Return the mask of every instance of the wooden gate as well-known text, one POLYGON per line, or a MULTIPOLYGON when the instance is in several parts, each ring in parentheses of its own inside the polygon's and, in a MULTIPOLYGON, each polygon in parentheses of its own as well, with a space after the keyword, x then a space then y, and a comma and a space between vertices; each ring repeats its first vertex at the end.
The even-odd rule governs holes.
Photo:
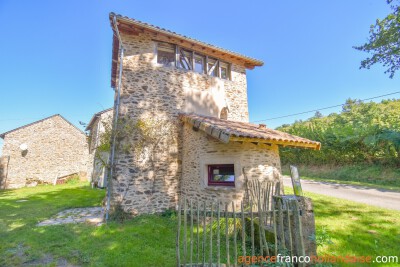
POLYGON ((259 188, 258 193, 250 197, 246 201, 225 203, 217 200, 213 201, 200 201, 182 196, 178 206, 178 228, 176 240, 177 266, 203 267, 208 266, 235 266, 250 265, 244 260, 257 257, 256 262, 251 262, 252 266, 260 266, 272 256, 279 254, 283 256, 304 256, 304 245, 302 241, 301 212, 296 198, 277 195, 273 197, 272 192, 277 193, 271 185, 271 189, 259 188))

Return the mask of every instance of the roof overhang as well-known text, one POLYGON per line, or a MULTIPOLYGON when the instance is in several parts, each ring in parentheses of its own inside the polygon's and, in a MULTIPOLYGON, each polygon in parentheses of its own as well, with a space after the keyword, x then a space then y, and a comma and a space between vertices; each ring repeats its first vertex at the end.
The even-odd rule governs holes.
POLYGON ((279 145, 285 147, 307 148, 309 149, 320 150, 321 146, 320 142, 313 141, 308 139, 292 135, 282 132, 266 128, 259 128, 259 125, 248 123, 223 120, 216 118, 202 116, 194 114, 181 114, 180 117, 182 121, 191 124, 195 130, 200 130, 224 143, 235 142, 244 142, 259 143, 271 145, 279 145))
MULTIPOLYGON (((123 16, 111 12, 109 16, 111 24, 112 25, 114 17, 116 18, 118 29, 121 33, 134 35, 138 35, 141 33, 148 32, 153 34, 153 40, 173 43, 185 48, 190 49, 196 52, 205 54, 234 63, 241 65, 248 69, 253 69, 255 67, 264 65, 263 61, 259 60, 216 46, 176 33, 156 26, 123 16)), ((111 86, 115 88, 117 69, 119 48, 120 44, 115 32, 115 28, 112 26, 113 32, 114 32, 113 39, 112 62, 112 77, 111 86)))
POLYGON ((102 114, 107 112, 113 110, 113 108, 111 108, 95 113, 92 117, 90 121, 87 126, 86 125, 85 131, 91 130, 92 127, 97 118, 101 116, 102 114))

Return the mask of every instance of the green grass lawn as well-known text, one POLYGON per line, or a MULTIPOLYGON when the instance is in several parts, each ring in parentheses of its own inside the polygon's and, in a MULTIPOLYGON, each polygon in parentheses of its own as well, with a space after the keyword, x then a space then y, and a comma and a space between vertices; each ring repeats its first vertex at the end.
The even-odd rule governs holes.
MULTIPOLYGON (((313 200, 314 210, 317 232, 317 240, 321 243, 318 247, 318 255, 359 255, 369 255, 373 257, 380 255, 391 256, 397 256, 400 262, 400 212, 370 206, 350 201, 307 192, 305 192, 305 196, 309 197, 313 200)), ((292 193, 291 188, 285 188, 285 193, 288 194, 292 193)), ((367 266, 362 264, 359 266, 367 266)), ((392 266, 400 266, 394 264, 392 266)), ((351 266, 358 266, 353 264, 351 266)))
MULTIPOLYGON (((74 185, 44 186, 14 190, 0 191, 0 266, 17 266, 35 264, 42 266, 55 266, 67 262, 73 265, 84 266, 175 266, 175 244, 176 220, 175 216, 165 217, 154 215, 149 215, 137 217, 122 224, 112 223, 98 227, 86 224, 75 224, 41 227, 35 226, 38 222, 48 218, 62 210, 69 208, 100 205, 104 195, 104 191, 88 187, 81 184, 74 185), (27 202, 15 202, 25 198, 27 202)), ((318 250, 319 254, 346 255, 400 255, 400 213, 372 207, 347 201, 315 194, 305 194, 313 199, 317 226, 318 240, 321 244, 318 250)))
MULTIPOLYGON (((299 165, 298 167, 301 179, 332 182, 336 183, 345 184, 357 185, 375 188, 387 189, 400 192, 400 168, 362 164, 364 165, 341 166, 313 166, 299 165)), ((282 167, 283 174, 290 176, 289 167, 286 165, 282 167)))
POLYGON ((74 185, 44 186, 14 190, 0 191, 0 266, 17 266, 33 264, 55 266, 65 261, 75 265, 104 266, 174 266, 175 260, 175 241, 176 219, 157 216, 142 216, 126 222, 124 224, 112 223, 98 227, 86 224, 72 224, 42 227, 36 227, 37 223, 52 216, 65 209, 70 208, 92 206, 99 206, 105 194, 104 190, 92 189, 82 184, 74 185), (15 202, 25 198, 27 202, 15 202))

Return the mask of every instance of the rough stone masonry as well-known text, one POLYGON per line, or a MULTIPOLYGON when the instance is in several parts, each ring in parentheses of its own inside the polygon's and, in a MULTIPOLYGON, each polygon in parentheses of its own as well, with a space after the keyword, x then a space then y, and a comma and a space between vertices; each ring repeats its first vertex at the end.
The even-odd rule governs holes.
MULTIPOLYGON (((180 112, 194 112, 202 114, 219 116, 222 107, 229 107, 228 120, 248 122, 247 84, 246 79, 246 69, 244 65, 231 63, 231 79, 227 80, 187 70, 171 67, 166 67, 157 63, 156 47, 158 35, 146 31, 137 35, 121 32, 122 41, 125 49, 123 64, 120 111, 118 116, 123 120, 144 120, 155 117, 179 123, 178 118, 180 112), (221 106, 218 95, 221 90, 227 103, 221 106)), ((133 150, 129 151, 117 150, 115 174, 113 182, 112 197, 114 203, 121 203, 125 211, 133 213, 150 213, 163 211, 176 205, 182 180, 182 156, 183 134, 183 127, 180 123, 175 132, 169 134, 176 137, 174 142, 160 142, 154 156, 156 160, 151 163, 134 154, 133 150)), ((195 179, 194 183, 200 183, 197 170, 188 163, 184 171, 186 179, 195 179)), ((260 156, 260 160, 271 158, 273 164, 279 164, 279 156, 276 148, 265 151, 267 157, 260 156)), ((120 142, 134 143, 138 139, 133 136, 131 138, 122 140, 120 142)), ((197 149, 202 149, 202 143, 193 142, 193 145, 199 145, 197 149)))
POLYGON ((4 158, 8 158, 8 164, 3 164, 7 169, 2 171, 7 173, 2 182, 2 188, 18 188, 26 185, 27 180, 39 180, 44 182, 51 183, 57 178, 73 174, 79 174, 82 178, 86 177, 88 165, 88 148, 86 135, 60 115, 55 115, 39 121, 13 130, 3 134, 4 143, 3 150, 3 154, 4 158), (27 150, 21 150, 23 143, 27 150))

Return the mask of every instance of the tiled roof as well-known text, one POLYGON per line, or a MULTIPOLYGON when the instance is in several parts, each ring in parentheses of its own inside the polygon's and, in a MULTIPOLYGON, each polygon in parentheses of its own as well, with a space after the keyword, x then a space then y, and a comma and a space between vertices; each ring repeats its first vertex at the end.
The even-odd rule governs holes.
POLYGON ((225 143, 232 141, 248 141, 261 142, 297 147, 309 148, 319 150, 322 145, 318 142, 275 130, 267 128, 263 125, 254 124, 234 121, 224 120, 212 117, 208 117, 195 114, 181 114, 181 118, 183 121, 193 125, 193 127, 201 130, 225 143))
POLYGON ((113 110, 113 108, 110 108, 103 110, 94 114, 91 119, 86 128, 85 127, 85 131, 89 131, 87 130, 91 129, 92 125, 97 117, 98 117, 102 114, 113 110))
POLYGON ((6 132, 0 134, 0 138, 3 138, 3 140, 5 136, 10 133, 16 131, 30 126, 44 121, 51 118, 58 116, 64 120, 69 124, 79 131, 80 132, 85 135, 85 133, 80 129, 66 119, 62 116, 60 114, 57 114, 50 116, 34 122, 24 125, 6 132))

